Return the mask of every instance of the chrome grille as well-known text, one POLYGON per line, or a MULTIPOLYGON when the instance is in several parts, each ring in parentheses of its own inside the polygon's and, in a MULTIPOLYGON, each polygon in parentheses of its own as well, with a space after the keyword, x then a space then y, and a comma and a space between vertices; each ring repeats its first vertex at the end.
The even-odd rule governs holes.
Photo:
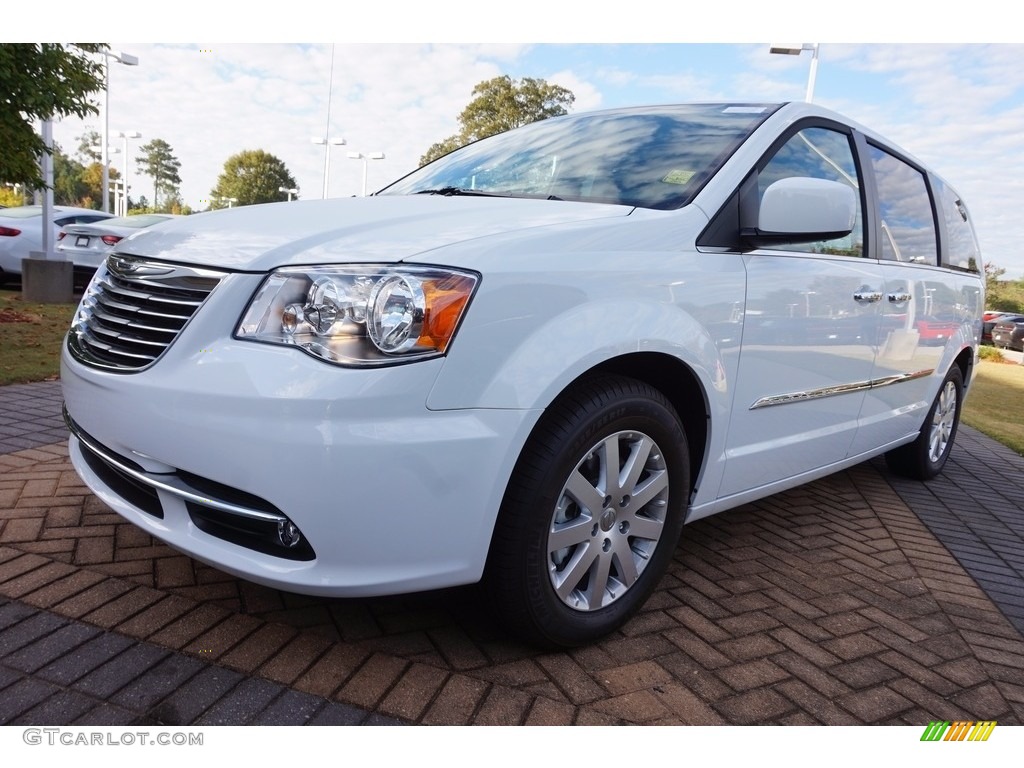
POLYGON ((158 262, 132 256, 114 255, 100 268, 83 297, 68 335, 68 348, 75 358, 90 366, 126 372, 140 370, 154 363, 174 340, 224 276, 223 272, 158 262))

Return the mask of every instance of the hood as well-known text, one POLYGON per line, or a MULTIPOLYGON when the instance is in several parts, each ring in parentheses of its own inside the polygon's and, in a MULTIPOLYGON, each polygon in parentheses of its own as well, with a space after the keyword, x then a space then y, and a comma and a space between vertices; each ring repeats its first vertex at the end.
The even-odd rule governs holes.
POLYGON ((225 269, 262 272, 283 266, 351 262, 395 262, 412 258, 430 260, 426 253, 449 245, 506 233, 596 219, 627 216, 633 209, 628 206, 541 200, 421 195, 350 198, 321 201, 304 201, 251 206, 187 216, 141 232, 117 245, 114 252, 225 269))

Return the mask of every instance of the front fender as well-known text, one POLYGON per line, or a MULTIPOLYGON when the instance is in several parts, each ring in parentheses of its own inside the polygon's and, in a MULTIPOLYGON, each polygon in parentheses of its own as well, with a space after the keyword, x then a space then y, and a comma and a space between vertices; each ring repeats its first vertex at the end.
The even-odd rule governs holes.
POLYGON ((499 289, 489 296, 490 317, 482 316, 460 330, 458 338, 428 397, 429 409, 487 408, 544 409, 575 379, 606 361, 636 352, 662 353, 677 358, 692 370, 707 393, 712 414, 726 415, 739 342, 728 334, 713 334, 704 323, 675 303, 620 298, 614 301, 586 296, 581 290, 535 286, 499 289), (495 295, 500 293, 507 310, 494 309, 495 295), (538 308, 531 312, 515 311, 514 306, 538 308))

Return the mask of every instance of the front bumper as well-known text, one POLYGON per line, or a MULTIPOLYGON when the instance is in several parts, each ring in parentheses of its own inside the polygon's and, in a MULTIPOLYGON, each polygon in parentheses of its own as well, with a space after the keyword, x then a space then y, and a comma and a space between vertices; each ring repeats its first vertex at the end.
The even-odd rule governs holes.
POLYGON ((327 365, 298 351, 209 335, 217 320, 203 310, 153 368, 130 374, 111 373, 84 366, 63 350, 62 377, 67 411, 75 429, 70 440, 71 461, 88 486, 110 507, 153 536, 206 563, 246 579, 289 591, 326 596, 365 596, 416 591, 475 582, 482 574, 497 511, 514 463, 538 415, 535 411, 484 409, 430 411, 424 404, 444 360, 436 360, 380 369, 348 369, 327 365), (261 546, 205 523, 233 521, 224 503, 266 515, 261 546), (283 553, 268 543, 278 525, 275 515, 295 524, 309 552, 283 553), (124 482, 126 474, 149 495, 139 496, 124 482))

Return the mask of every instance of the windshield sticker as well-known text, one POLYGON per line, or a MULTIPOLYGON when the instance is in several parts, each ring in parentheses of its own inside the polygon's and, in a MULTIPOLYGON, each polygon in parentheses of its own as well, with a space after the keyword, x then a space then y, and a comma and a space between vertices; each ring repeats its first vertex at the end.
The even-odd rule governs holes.
POLYGON ((692 179, 695 174, 695 171, 683 170, 672 170, 661 179, 663 183, 682 185, 687 183, 692 179))
POLYGON ((730 106, 723 109, 723 113, 728 114, 761 114, 766 111, 766 107, 752 106, 730 106))

